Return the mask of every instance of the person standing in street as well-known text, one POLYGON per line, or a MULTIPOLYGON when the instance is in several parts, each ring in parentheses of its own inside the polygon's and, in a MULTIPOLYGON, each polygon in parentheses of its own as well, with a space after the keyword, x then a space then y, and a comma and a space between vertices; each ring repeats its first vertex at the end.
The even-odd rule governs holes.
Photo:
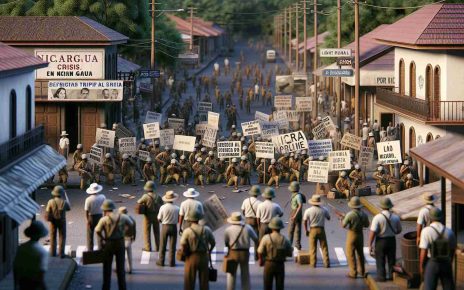
POLYGON ((136 223, 135 219, 128 215, 128 211, 126 207, 123 206, 118 209, 119 214, 125 214, 132 221, 133 225, 132 227, 126 229, 124 239, 125 250, 127 262, 127 273, 132 274, 133 267, 132 250, 132 243, 135 241, 136 237, 136 223))
POLYGON ((362 146, 366 147, 368 143, 369 128, 368 123, 363 123, 363 128, 361 130, 362 142, 362 146))
POLYGON ((367 228, 369 224, 368 216, 361 210, 362 206, 359 197, 355 196, 349 201, 348 205, 352 210, 345 215, 341 220, 342 227, 347 229, 346 247, 347 259, 349 270, 347 277, 355 279, 359 273, 361 277, 365 277, 366 273, 365 268, 365 258, 363 250, 364 241, 363 228, 367 228))
POLYGON ((372 126, 373 133, 375 140, 376 143, 380 142, 380 123, 379 125, 378 120, 375 120, 373 125, 372 126))
POLYGON ((255 248, 258 248, 258 237, 256 233, 250 225, 245 224, 242 216, 240 212, 233 212, 227 221, 231 225, 224 231, 224 239, 225 245, 228 249, 227 258, 229 260, 235 261, 237 264, 232 271, 227 273, 227 290, 234 290, 236 283, 237 269, 240 265, 241 285, 241 290, 250 290, 249 256, 250 242, 252 239, 255 244, 255 248))
POLYGON ((280 230, 284 228, 284 222, 278 217, 274 217, 268 225, 272 232, 264 236, 261 241, 258 248, 259 262, 260 266, 264 266, 263 276, 264 284, 264 290, 273 290, 273 282, 275 279, 276 290, 284 290, 285 274, 285 263, 286 257, 291 257, 293 249, 288 239, 284 235, 280 234, 280 230))
POLYGON ((68 136, 67 132, 63 130, 60 136, 61 137, 59 141, 59 153, 67 160, 69 153, 70 147, 70 142, 67 136, 68 136))
POLYGON ((39 242, 40 239, 45 237, 48 235, 48 231, 43 223, 39 221, 32 221, 29 227, 24 230, 24 235, 30 238, 30 240, 18 246, 15 258, 13 264, 14 290, 43 290, 47 289, 45 281, 45 274, 48 269, 48 254, 41 244, 39 242))
POLYGON ((61 186, 55 186, 51 193, 52 197, 48 202, 46 207, 46 211, 49 223, 50 229, 50 256, 55 257, 57 254, 56 248, 57 248, 56 240, 58 231, 59 236, 59 240, 58 251, 60 257, 62 258, 65 256, 66 234, 66 211, 70 211, 70 204, 65 192, 64 188, 61 186), (66 197, 63 200, 63 194, 66 197))
POLYGON ((422 230, 419 244, 420 252, 420 272, 424 280, 424 290, 433 290, 437 289, 438 280, 440 280, 443 289, 452 290, 456 289, 454 281, 452 264, 457 244, 453 231, 441 223, 443 216, 442 211, 434 206, 429 213, 431 224, 422 230))
POLYGON ((118 290, 126 290, 125 271, 124 265, 125 263, 125 252, 124 239, 127 229, 133 227, 134 225, 129 217, 125 214, 113 213, 115 206, 114 201, 107 199, 104 202, 101 208, 104 213, 104 217, 101 218, 96 227, 95 231, 102 242, 102 247, 106 254, 103 263, 103 283, 102 290, 109 290, 111 287, 111 277, 113 257, 116 256, 116 268, 118 284, 118 290))
POLYGON ((162 198, 164 202, 160 209, 157 217, 158 221, 162 224, 161 232, 161 236, 159 258, 157 262, 157 266, 164 266, 166 249, 167 244, 169 239, 169 267, 175 267, 175 257, 177 238, 177 224, 179 216, 179 207, 172 203, 178 198, 178 194, 168 190, 162 198))
POLYGON ((102 211, 101 207, 106 198, 101 192, 104 188, 102 186, 96 183, 92 183, 86 191, 86 193, 90 196, 86 198, 84 208, 86 216, 87 226, 87 251, 92 251, 94 248, 94 231, 99 221, 102 217, 102 211))
POLYGON ((383 282, 389 279, 393 279, 392 273, 393 271, 393 267, 396 261, 396 241, 395 236, 401 233, 402 230, 400 218, 390 210, 394 207, 389 197, 383 197, 380 201, 380 206, 382 211, 373 218, 371 225, 368 244, 370 253, 372 253, 372 245, 375 239, 375 253, 377 273, 377 282, 383 282), (388 273, 385 266, 386 262, 388 267, 388 273))
POLYGON ((267 187, 263 194, 264 201, 258 205, 257 210, 257 216, 259 232, 259 240, 260 242, 264 235, 270 233, 268 226, 272 218, 277 216, 282 218, 283 214, 283 211, 279 204, 272 202, 272 199, 275 198, 275 192, 273 188, 267 187))
POLYGON ((261 202, 258 198, 261 194, 261 190, 259 186, 258 185, 254 185, 250 188, 249 193, 249 197, 245 199, 242 203, 241 209, 243 214, 245 218, 246 224, 250 225, 255 231, 256 234, 260 233, 259 232, 257 217, 257 211, 258 207, 261 202))
POLYGON ((179 216, 179 234, 182 235, 183 230, 187 228, 191 225, 189 218, 189 213, 193 211, 197 211, 204 215, 203 204, 199 201, 194 199, 201 194, 193 188, 189 188, 188 190, 183 193, 183 196, 187 198, 187 199, 183 201, 180 205, 179 216))
POLYGON ((423 195, 423 199, 426 204, 419 212, 417 222, 416 228, 417 238, 416 242, 418 246, 420 242, 421 232, 424 228, 429 226, 431 223, 430 215, 430 211, 435 207, 434 203, 437 199, 435 195, 429 192, 425 192, 423 195))
POLYGON ((143 222, 144 236, 144 244, 143 251, 151 252, 151 229, 153 229, 154 239, 155 244, 154 251, 158 253, 160 237, 159 224, 157 217, 159 210, 163 203, 162 199, 159 195, 155 193, 155 183, 152 181, 147 181, 144 187, 145 194, 137 201, 137 203, 144 206, 145 210, 143 222))
POLYGON ((193 210, 188 213, 188 219, 191 224, 182 234, 180 243, 183 253, 187 253, 184 268, 184 290, 194 290, 195 288, 197 272, 199 277, 199 290, 209 290, 209 276, 208 261, 211 250, 215 247, 216 242, 213 233, 209 227, 199 225, 198 222, 204 217, 203 213, 197 210, 193 210))
POLYGON ((300 185, 298 181, 294 181, 290 183, 288 190, 291 192, 291 197, 290 201, 291 209, 289 224, 289 239, 291 244, 293 245, 293 240, 296 235, 295 243, 295 247, 299 250, 301 250, 301 235, 302 219, 302 215, 303 206, 304 202, 302 194, 300 192, 300 185))
POLYGON ((325 230, 325 219, 330 220, 330 215, 327 209, 321 206, 322 204, 320 195, 314 194, 309 202, 312 206, 305 211, 303 218, 304 225, 306 234, 309 238, 309 244, 310 266, 315 268, 317 263, 317 242, 319 241, 320 246, 322 251, 322 256, 325 269, 330 267, 330 262, 327 241, 325 230), (308 228, 308 222, 309 224, 309 231, 308 228))
POLYGON ((89 163, 87 158, 87 154, 82 154, 81 156, 81 160, 79 164, 77 169, 81 178, 80 181, 80 189, 82 190, 86 188, 92 179, 92 169, 90 163, 89 163))

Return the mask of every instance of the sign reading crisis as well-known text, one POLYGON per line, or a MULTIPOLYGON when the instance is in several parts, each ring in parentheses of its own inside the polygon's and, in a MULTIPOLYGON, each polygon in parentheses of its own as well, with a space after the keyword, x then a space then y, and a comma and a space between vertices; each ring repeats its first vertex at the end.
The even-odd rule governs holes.
POLYGON ((209 111, 208 114, 208 125, 213 128, 217 130, 219 128, 220 114, 218 113, 213 112, 209 111))
POLYGON ((383 165, 402 163, 401 149, 400 140, 396 140, 394 141, 381 142, 377 143, 377 148, 379 163, 383 165))
POLYGON ((97 163, 98 164, 102 163, 103 155, 103 149, 98 147, 93 146, 90 148, 89 157, 89 162, 93 164, 97 163))
POLYGON ((122 138, 119 138, 118 140, 119 150, 121 153, 134 154, 135 154, 137 148, 136 143, 136 137, 126 137, 122 138))
POLYGON ((159 124, 158 122, 154 122, 156 123, 143 124, 144 134, 144 138, 147 139, 155 139, 160 137, 160 129, 159 124))
POLYGON ((62 80, 48 81, 48 101, 55 101, 63 102, 70 101, 82 101, 111 102, 122 101, 123 97, 123 81, 115 80, 101 80, 97 81, 89 80, 88 81, 82 80, 70 81, 62 80))
POLYGON ((182 151, 193 152, 196 141, 196 137, 192 136, 176 135, 174 137, 174 142, 173 149, 176 150, 182 151))
POLYGON ((224 206, 219 199, 215 193, 214 195, 209 198, 203 202, 204 210, 205 214, 204 219, 206 225, 213 231, 217 230, 225 224, 228 217, 228 214, 224 206))
POLYGON ((259 120, 255 120, 253 121, 252 121, 241 123, 243 134, 243 136, 250 136, 254 135, 261 134, 261 127, 260 122, 259 120))
POLYGON ((312 109, 312 98, 310 97, 296 97, 295 102, 296 111, 301 112, 310 112, 312 109))
POLYGON ((359 158, 359 162, 361 166, 366 167, 369 163, 370 161, 373 157, 374 152, 374 148, 362 146, 360 151, 359 158))
POLYGON ((144 161, 148 161, 146 160, 150 157, 150 153, 148 151, 140 150, 138 152, 138 156, 140 160, 144 161))
POLYGON ((149 111, 147 111, 145 121, 144 123, 146 124, 150 123, 154 123, 156 122, 161 123, 162 119, 162 114, 160 113, 149 111))
POLYGON ((174 129, 166 129, 160 131, 160 146, 164 147, 168 146, 172 146, 174 143, 174 129))
POLYGON ((48 63, 48 67, 37 69, 36 72, 36 79, 105 79, 104 72, 104 55, 105 53, 103 49, 58 49, 48 48, 46 49, 36 49, 34 52, 37 57, 48 63))
POLYGON ((350 133, 345 133, 340 143, 343 146, 356 150, 360 150, 361 144, 362 142, 362 138, 354 135, 350 133))
POLYGON ((308 142, 305 135, 304 135, 303 131, 297 131, 290 133, 284 134, 272 137, 272 141, 277 151, 282 154, 289 153, 299 150, 308 149, 308 142))
POLYGON ((311 161, 309 162, 308 171, 308 180, 309 182, 322 183, 327 183, 328 181, 329 166, 329 162, 315 161, 311 161))
POLYGON ((206 128, 205 132, 201 140, 202 145, 203 145, 210 148, 214 148, 214 147, 216 143, 216 139, 218 130, 215 128, 208 125, 206 128))
POLYGON ((309 140, 308 143, 308 155, 311 156, 316 159, 320 157, 320 156, 327 157, 332 150, 332 140, 330 139, 324 139, 320 140, 309 140))
POLYGON ((111 130, 101 129, 102 128, 97 128, 96 131, 96 143, 100 146, 111 148, 114 148, 115 135, 115 131, 111 130))
POLYGON ((241 142, 239 141, 224 141, 220 142, 217 142, 217 152, 218 158, 232 158, 241 157, 241 142))
POLYGON ((274 157, 274 147, 273 143, 269 142, 255 142, 255 153, 257 158, 273 159, 274 157))
POLYGON ((341 151, 335 151, 329 152, 328 156, 328 160, 330 165, 330 170, 333 171, 346 170, 350 170, 351 168, 350 155, 350 151, 348 150, 345 150, 341 151))
POLYGON ((290 110, 292 107, 292 95, 277 95, 275 96, 274 97, 274 107, 278 110, 290 110))

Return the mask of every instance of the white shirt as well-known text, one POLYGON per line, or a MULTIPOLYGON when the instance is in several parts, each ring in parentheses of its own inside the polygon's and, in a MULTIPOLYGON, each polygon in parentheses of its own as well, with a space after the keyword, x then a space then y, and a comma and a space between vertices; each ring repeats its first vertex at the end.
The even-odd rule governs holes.
POLYGON ((375 122, 372 127, 374 131, 379 131, 380 129, 379 123, 375 122))
POLYGON ((282 216, 283 214, 282 208, 278 204, 273 202, 270 200, 266 199, 264 202, 260 203, 257 209, 257 218, 260 219, 260 223, 269 223, 273 217, 278 216, 282 216))
POLYGON ((319 206, 311 206, 310 208, 306 209, 303 216, 303 220, 305 223, 308 219, 309 221, 309 226, 312 227, 324 227, 325 225, 325 219, 329 220, 330 219, 330 215, 327 209, 323 207, 319 206))
POLYGON ((177 224, 178 220, 179 212, 179 207, 171 203, 164 203, 160 208, 157 218, 163 224, 168 224, 172 225, 173 224, 177 224))
POLYGON ((259 204, 263 203, 255 197, 253 196, 250 197, 245 199, 242 204, 241 209, 243 211, 246 218, 256 218, 257 211, 259 204))
MULTIPOLYGON (((433 242, 440 237, 438 233, 442 233, 444 226, 439 222, 432 222, 432 224, 421 231, 421 234, 419 246, 420 249, 428 249, 428 256, 430 259, 431 255, 430 249, 433 242)), ((444 237, 450 242, 450 249, 453 251, 456 247, 456 238, 454 234, 450 228, 446 228, 444 233, 444 237)))
POLYGON ((382 238, 389 237, 393 237, 401 232, 402 230, 400 219, 396 214, 394 214, 387 210, 382 210, 382 212, 378 214, 374 217, 372 221, 370 230, 376 233, 378 237, 382 238), (382 215, 384 215, 390 220, 391 228, 387 223, 387 219, 382 215), (392 227, 396 232, 396 234, 392 231, 392 227))
POLYGON ((259 86, 257 83, 254 88, 255 94, 258 94, 259 92, 259 86))
POLYGON ((431 205, 426 205, 426 206, 422 208, 419 212, 417 222, 418 225, 422 225, 424 227, 429 226, 431 222, 430 217, 430 209, 431 209, 435 206, 431 205))
POLYGON ((204 214, 204 211, 202 203, 200 201, 190 198, 188 198, 182 202, 180 206, 179 215, 183 216, 185 221, 189 221, 188 216, 190 210, 198 210, 202 213, 200 214, 204 214))
POLYGON ((62 137, 61 139, 60 137, 59 145, 60 149, 62 149, 69 148, 69 144, 70 142, 68 138, 66 137, 62 137))
POLYGON ((232 249, 250 249, 250 240, 254 240, 255 246, 258 242, 258 237, 252 227, 246 224, 245 223, 243 230, 241 225, 231 225, 225 230, 224 235, 224 241, 226 246, 231 246, 237 239, 237 241, 233 246, 232 249), (240 233, 240 236, 238 239, 237 238, 240 233), (241 230, 241 235, 240 232, 241 230))
POLYGON ((93 194, 86 198, 85 203, 84 210, 89 212, 90 215, 102 214, 102 212, 101 207, 106 198, 103 194, 93 194))
POLYGON ((214 64, 214 68, 216 71, 219 70, 219 65, 220 64, 216 63, 214 64))
POLYGON ((228 66, 229 65, 229 61, 227 57, 224 61, 225 66, 228 66))
POLYGON ((366 140, 368 139, 369 129, 368 127, 363 127, 362 130, 362 140, 366 140))

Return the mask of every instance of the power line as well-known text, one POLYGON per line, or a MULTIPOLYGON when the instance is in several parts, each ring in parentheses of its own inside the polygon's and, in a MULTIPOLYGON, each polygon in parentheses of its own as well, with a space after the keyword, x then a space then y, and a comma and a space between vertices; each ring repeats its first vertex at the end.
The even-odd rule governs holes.
MULTIPOLYGON (((437 4, 445 2, 447 0, 441 0, 439 1, 427 4, 416 6, 403 7, 399 7, 381 6, 358 1, 359 4, 362 5, 380 9, 391 9, 395 10, 414 9, 421 8, 430 5, 437 4)), ((346 2, 353 4, 356 2, 352 0, 346 2)))

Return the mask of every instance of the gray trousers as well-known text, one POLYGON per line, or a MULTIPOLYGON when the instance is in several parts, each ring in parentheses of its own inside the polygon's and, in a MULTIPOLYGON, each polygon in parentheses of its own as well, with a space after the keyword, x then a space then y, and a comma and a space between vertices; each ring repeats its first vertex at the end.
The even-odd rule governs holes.
POLYGON ((163 224, 161 230, 161 239, 160 244, 159 259, 160 263, 164 265, 165 260, 165 256, 168 240, 169 238, 169 265, 171 266, 175 265, 175 257, 177 238, 177 225, 175 224, 163 224))

